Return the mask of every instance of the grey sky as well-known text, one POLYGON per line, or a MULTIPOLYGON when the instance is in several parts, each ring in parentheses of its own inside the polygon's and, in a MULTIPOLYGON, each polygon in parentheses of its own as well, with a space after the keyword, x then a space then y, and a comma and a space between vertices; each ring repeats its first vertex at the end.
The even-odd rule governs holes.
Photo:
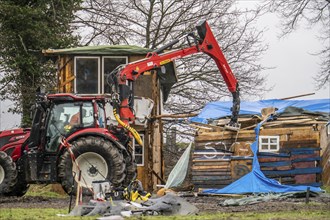
POLYGON ((330 42, 322 42, 317 39, 317 35, 321 27, 317 26, 311 29, 302 28, 307 24, 302 23, 299 29, 291 34, 280 39, 278 38, 280 31, 279 26, 280 24, 278 19, 275 14, 268 14, 263 16, 262 23, 269 29, 265 34, 265 40, 269 42, 269 49, 263 58, 262 63, 267 66, 275 67, 277 68, 265 71, 264 72, 267 76, 267 86, 273 86, 273 90, 265 94, 264 99, 281 98, 315 92, 315 95, 303 97, 302 99, 309 99, 330 98, 330 87, 328 84, 327 88, 316 91, 313 77, 315 77, 319 69, 320 60, 318 56, 312 55, 318 52, 324 47, 323 43, 330 43, 330 42))

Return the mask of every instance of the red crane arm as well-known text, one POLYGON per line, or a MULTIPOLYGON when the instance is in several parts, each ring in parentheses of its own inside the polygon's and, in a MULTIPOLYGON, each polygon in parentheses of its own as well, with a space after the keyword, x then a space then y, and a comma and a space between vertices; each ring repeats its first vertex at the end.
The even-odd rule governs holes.
POLYGON ((196 26, 196 27, 199 38, 192 33, 186 36, 189 44, 189 47, 164 53, 163 51, 170 48, 175 44, 179 42, 179 39, 175 40, 153 52, 147 54, 146 58, 135 62, 129 63, 117 72, 117 78, 119 86, 120 104, 116 104, 119 109, 120 118, 126 125, 130 121, 134 121, 134 115, 131 109, 133 107, 129 102, 129 96, 133 92, 130 84, 142 74, 147 71, 159 68, 169 62, 197 53, 204 53, 210 56, 215 62, 229 90, 233 96, 233 104, 231 122, 230 120, 229 126, 238 128, 237 119, 240 101, 239 96, 239 90, 237 81, 231 70, 231 69, 223 54, 221 49, 212 32, 207 22, 203 21, 196 26), (189 37, 192 37, 194 41, 194 45, 190 45, 189 37))
MULTIPOLYGON (((126 80, 130 80, 134 81, 138 76, 149 70, 158 68, 163 65, 172 61, 197 53, 202 52, 210 56, 215 62, 222 76, 223 77, 230 92, 236 92, 237 81, 231 70, 231 69, 221 50, 219 45, 212 32, 207 22, 205 21, 197 26, 199 37, 197 45, 182 49, 178 50, 170 51, 166 53, 158 54, 157 51, 161 51, 164 49, 160 49, 155 52, 148 53, 146 58, 138 61, 127 64, 120 72, 120 80, 119 80, 121 84, 126 84, 126 80)), ((170 43, 171 46, 178 42, 180 40, 176 40, 170 43)), ((169 47, 165 45, 164 48, 169 47)))

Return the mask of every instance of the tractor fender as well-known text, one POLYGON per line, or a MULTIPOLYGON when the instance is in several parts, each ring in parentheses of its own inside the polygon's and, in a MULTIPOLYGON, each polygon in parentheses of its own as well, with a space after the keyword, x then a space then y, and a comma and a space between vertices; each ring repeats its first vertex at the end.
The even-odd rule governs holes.
POLYGON ((11 156, 14 162, 16 162, 22 155, 22 147, 27 139, 29 138, 29 134, 31 133, 25 133, 25 134, 14 136, 11 137, 5 145, 1 146, 0 151, 3 151, 7 153, 7 155, 11 156))

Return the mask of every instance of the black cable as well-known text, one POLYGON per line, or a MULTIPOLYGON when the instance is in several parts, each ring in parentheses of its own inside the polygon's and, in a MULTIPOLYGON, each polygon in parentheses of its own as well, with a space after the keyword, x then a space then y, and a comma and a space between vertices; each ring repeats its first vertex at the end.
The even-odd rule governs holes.
POLYGON ((71 189, 70 196, 69 209, 68 213, 72 212, 71 211, 71 209, 73 194, 74 187, 75 177, 76 173, 74 173, 73 178, 71 189))

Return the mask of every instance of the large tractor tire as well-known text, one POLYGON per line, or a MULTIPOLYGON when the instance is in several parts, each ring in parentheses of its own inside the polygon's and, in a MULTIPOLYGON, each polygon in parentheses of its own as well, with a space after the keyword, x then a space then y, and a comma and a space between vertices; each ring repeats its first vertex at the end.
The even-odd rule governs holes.
POLYGON ((115 186, 120 186, 124 181, 126 174, 125 169, 126 167, 122 152, 111 142, 100 137, 89 136, 80 138, 73 142, 71 147, 76 163, 72 161, 70 153, 66 150, 62 155, 59 161, 58 170, 58 177, 65 192, 69 194, 75 194, 77 185, 79 170, 81 170, 81 179, 80 184, 83 188, 83 194, 89 194, 88 189, 92 188, 92 182, 106 180, 111 182, 115 186), (73 178, 75 181, 73 184, 73 178))
POLYGON ((126 177, 123 184, 124 186, 128 186, 132 181, 136 179, 137 175, 137 165, 131 154, 130 154, 125 157, 126 168, 126 177))
POLYGON ((12 160, 12 158, 2 151, 0 151, 0 194, 6 194, 12 191, 13 188, 17 182, 17 174, 16 165, 12 160))
POLYGON ((25 195, 28 190, 30 186, 25 180, 23 175, 18 174, 17 180, 16 184, 12 187, 11 191, 7 193, 4 194, 7 196, 14 196, 21 197, 25 195))

